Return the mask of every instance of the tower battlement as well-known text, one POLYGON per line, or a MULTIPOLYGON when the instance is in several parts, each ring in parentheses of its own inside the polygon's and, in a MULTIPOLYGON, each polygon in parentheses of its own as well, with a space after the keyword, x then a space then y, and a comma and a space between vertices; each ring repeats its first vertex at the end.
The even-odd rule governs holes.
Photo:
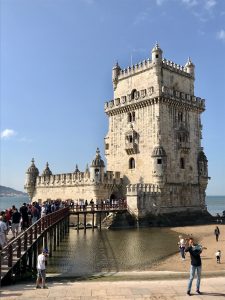
MULTIPOLYGON (((145 71, 154 67, 155 66, 154 64, 150 58, 149 58, 135 64, 119 70, 118 75, 118 81, 137 74, 141 72, 145 71)), ((177 73, 191 78, 193 76, 187 71, 187 67, 183 66, 165 58, 163 58, 162 62, 161 60, 162 66, 163 68, 167 68, 169 70, 177 73)))
MULTIPOLYGON (((54 187, 69 186, 77 185, 78 186, 86 185, 95 184, 99 183, 99 179, 97 177, 95 178, 91 178, 89 170, 88 172, 84 172, 78 171, 80 172, 70 173, 66 173, 58 174, 47 176, 43 175, 36 178, 36 187, 43 187, 50 186, 54 187)), ((102 182, 100 183, 105 184, 119 184, 121 183, 120 174, 119 172, 113 172, 107 171, 109 172, 104 173, 104 178, 102 182)))
POLYGON ((117 109, 123 108, 123 111, 127 111, 132 110, 135 108, 144 106, 151 105, 160 101, 165 101, 165 97, 167 99, 173 100, 174 104, 179 106, 185 104, 189 106, 189 109, 193 108, 193 109, 197 108, 204 112, 205 108, 205 99, 173 89, 173 88, 162 86, 160 93, 154 92, 154 87, 149 87, 149 88, 138 91, 135 92, 135 95, 132 99, 132 93, 120 97, 109 101, 105 103, 104 109, 106 114, 121 112, 117 109))

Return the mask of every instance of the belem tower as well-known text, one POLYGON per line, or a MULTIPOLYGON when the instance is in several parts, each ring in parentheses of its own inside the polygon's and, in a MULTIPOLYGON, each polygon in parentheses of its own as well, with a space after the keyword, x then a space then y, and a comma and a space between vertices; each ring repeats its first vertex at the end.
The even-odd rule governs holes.
POLYGON ((151 216, 179 213, 206 213, 205 193, 209 177, 208 172, 207 159, 201 146, 202 133, 201 114, 205 109, 205 100, 195 96, 194 90, 195 72, 195 66, 189 58, 184 67, 162 57, 162 49, 156 44, 151 52, 151 57, 136 64, 123 69, 116 63, 112 70, 112 80, 114 92, 113 99, 105 103, 105 111, 109 121, 108 132, 105 138, 105 156, 107 164, 107 171, 98 149, 95 156, 90 165, 83 173, 76 167, 73 173, 53 174, 47 163, 46 167, 41 176, 33 161, 26 173, 26 179, 25 188, 32 201, 44 201, 48 199, 85 199, 98 201, 102 199, 117 198, 126 198, 129 210, 136 218, 140 219, 151 216))

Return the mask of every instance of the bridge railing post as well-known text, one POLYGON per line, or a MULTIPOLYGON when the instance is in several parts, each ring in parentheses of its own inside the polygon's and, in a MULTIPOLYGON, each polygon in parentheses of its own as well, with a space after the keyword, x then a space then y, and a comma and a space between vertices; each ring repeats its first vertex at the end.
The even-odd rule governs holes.
POLYGON ((12 267, 13 259, 13 248, 11 243, 8 247, 8 267, 12 267))
POLYGON ((36 240, 37 239, 38 225, 39 224, 35 223, 34 228, 34 239, 36 240))
POLYGON ((32 226, 29 230, 29 244, 32 245, 33 239, 33 228, 32 226))
POLYGON ((43 220, 39 219, 38 224, 38 234, 41 234, 42 226, 42 221, 43 220))
POLYGON ((27 232, 24 232, 24 251, 28 250, 27 249, 27 243, 28 241, 27 232))
POLYGON ((19 237, 17 241, 17 258, 20 258, 21 256, 21 238, 19 237))

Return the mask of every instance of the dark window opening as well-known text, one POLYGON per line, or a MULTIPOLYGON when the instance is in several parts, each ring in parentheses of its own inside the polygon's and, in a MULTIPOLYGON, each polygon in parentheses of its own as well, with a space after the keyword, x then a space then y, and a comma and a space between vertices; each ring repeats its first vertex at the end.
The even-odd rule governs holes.
POLYGON ((132 114, 130 113, 128 113, 128 122, 132 122, 132 114))
POLYGON ((183 113, 179 112, 181 113, 178 113, 178 121, 181 122, 183 121, 183 113))
POLYGON ((158 58, 158 54, 157 53, 155 57, 158 58))
POLYGON ((180 167, 181 169, 185 169, 185 161, 183 157, 181 158, 180 159, 180 167))
POLYGON ((162 164, 162 159, 157 159, 157 164, 162 164))
POLYGON ((128 138, 129 143, 132 143, 133 142, 133 138, 132 135, 129 135, 128 138))
POLYGON ((107 142, 105 145, 105 150, 108 150, 109 148, 109 144, 107 142))
POLYGON ((131 93, 131 99, 134 99, 136 91, 136 89, 133 89, 131 93))
POLYGON ((99 175, 99 171, 100 173, 99 169, 95 169, 95 175, 99 175))
POLYGON ((135 112, 131 112, 133 113, 128 113, 128 122, 134 122, 135 120, 135 112))
POLYGON ((134 158, 130 158, 129 163, 129 169, 134 169, 135 167, 135 162, 134 158))

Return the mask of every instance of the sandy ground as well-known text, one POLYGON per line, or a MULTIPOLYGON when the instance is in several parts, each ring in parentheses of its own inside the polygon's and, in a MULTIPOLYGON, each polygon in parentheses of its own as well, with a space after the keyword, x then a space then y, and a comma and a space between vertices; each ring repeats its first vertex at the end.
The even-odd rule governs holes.
MULTIPOLYGON (((196 239, 197 239, 200 244, 208 249, 203 250, 201 257, 202 257, 202 271, 225 271, 225 225, 218 225, 220 232, 219 240, 217 243, 214 233, 215 225, 202 225, 201 226, 197 226, 175 227, 170 229, 174 231, 184 236, 188 236, 192 235, 196 239), (217 264, 215 254, 216 250, 221 250, 221 264, 217 264)), ((188 252, 185 261, 182 261, 181 257, 179 252, 171 256, 160 262, 156 265, 152 267, 152 270, 159 271, 171 271, 188 272, 190 268, 190 256, 188 252)))

